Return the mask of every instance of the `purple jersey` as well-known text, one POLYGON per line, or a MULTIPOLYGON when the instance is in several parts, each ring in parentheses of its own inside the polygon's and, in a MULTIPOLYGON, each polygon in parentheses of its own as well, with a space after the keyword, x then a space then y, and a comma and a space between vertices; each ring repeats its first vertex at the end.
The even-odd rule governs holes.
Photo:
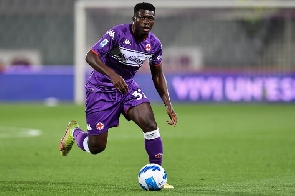
MULTIPOLYGON (((115 71, 119 75, 123 77, 127 84, 129 84, 138 70, 143 64, 144 62, 148 60, 150 66, 156 66, 162 62, 162 46, 160 40, 152 33, 150 31, 148 36, 145 40, 141 41, 136 40, 131 30, 132 26, 131 24, 121 24, 114 27, 107 31, 99 41, 91 48, 93 52, 100 56, 102 61, 109 67, 115 71)), ((93 70, 90 76, 86 85, 86 88, 105 87, 109 87, 114 88, 109 77, 102 74, 94 70, 93 70)))
POLYGON ((110 29, 105 34, 92 48, 92 52, 96 53, 106 65, 115 71, 119 75, 123 77, 128 86, 129 92, 125 94, 121 94, 114 86, 108 76, 104 75, 97 71, 93 70, 86 84, 86 118, 88 134, 93 135, 98 135, 109 130, 109 128, 119 125, 119 118, 122 113, 129 121, 127 114, 129 109, 145 102, 150 102, 142 90, 133 79, 135 74, 145 61, 149 61, 150 66, 158 66, 162 61, 162 46, 160 40, 155 35, 150 32, 148 36, 145 40, 141 41, 136 40, 133 35, 131 30, 132 26, 131 24, 121 24, 110 29))

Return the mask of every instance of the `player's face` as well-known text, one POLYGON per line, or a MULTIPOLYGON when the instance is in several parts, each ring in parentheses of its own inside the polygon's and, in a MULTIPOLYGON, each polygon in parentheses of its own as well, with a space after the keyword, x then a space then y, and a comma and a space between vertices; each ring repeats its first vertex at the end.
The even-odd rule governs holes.
POLYGON ((144 10, 140 9, 137 13, 136 12, 133 18, 134 24, 134 28, 135 34, 142 36, 146 36, 152 28, 154 24, 155 19, 155 15, 154 11, 144 10))

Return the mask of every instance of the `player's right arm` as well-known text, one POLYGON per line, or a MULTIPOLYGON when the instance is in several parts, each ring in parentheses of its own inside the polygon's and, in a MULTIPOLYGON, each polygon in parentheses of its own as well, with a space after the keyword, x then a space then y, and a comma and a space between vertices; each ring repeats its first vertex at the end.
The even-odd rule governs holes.
POLYGON ((95 70, 101 73, 110 77, 111 81, 114 85, 117 90, 122 93, 127 93, 128 91, 128 87, 123 78, 119 75, 113 70, 103 63, 99 55, 97 54, 92 50, 89 50, 86 56, 86 62, 95 70))
POLYGON ((86 62, 95 70, 103 74, 108 76, 115 87, 119 92, 124 93, 128 92, 128 87, 123 78, 119 75, 112 69, 109 67, 102 61, 100 56, 105 54, 112 50, 115 45, 116 41, 115 37, 116 33, 114 30, 109 30, 88 52, 86 56, 86 62))

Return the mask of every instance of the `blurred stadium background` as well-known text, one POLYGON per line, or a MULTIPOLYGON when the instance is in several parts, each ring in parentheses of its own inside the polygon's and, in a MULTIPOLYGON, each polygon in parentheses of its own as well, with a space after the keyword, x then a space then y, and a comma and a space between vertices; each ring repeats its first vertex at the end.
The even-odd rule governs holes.
MULTIPOLYGON (((199 1, 193 0, 181 1, 149 1, 157 7, 157 20, 153 32, 161 39, 164 50, 164 65, 173 101, 186 102, 295 102, 295 57, 294 53, 295 45, 295 1, 285 0, 265 0, 257 1, 245 0, 199 1)), ((0 101, 42 101, 46 99, 83 103, 83 83, 89 70, 84 70, 85 65, 84 58, 88 48, 93 44, 113 25, 131 22, 131 17, 133 13, 133 5, 138 1, 108 1, 40 0, 0 0, 0 101), (85 24, 81 19, 81 9, 85 14, 85 24), (113 7, 118 4, 122 6, 113 7), (76 70, 74 65, 78 65, 76 70)), ((151 84, 148 72, 148 67, 144 66, 141 70, 137 79, 153 102, 160 101, 155 91, 151 90, 151 84)))

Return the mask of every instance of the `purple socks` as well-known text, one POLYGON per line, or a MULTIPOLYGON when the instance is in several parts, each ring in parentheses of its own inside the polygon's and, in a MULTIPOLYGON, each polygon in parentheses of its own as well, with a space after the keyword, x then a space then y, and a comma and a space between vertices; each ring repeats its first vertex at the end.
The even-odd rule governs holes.
MULTIPOLYGON (((152 163, 160 165, 162 165, 162 161, 163 149, 162 141, 158 131, 157 129, 155 132, 147 133, 152 135, 149 135, 151 136, 146 135, 145 140, 145 148, 147 153, 149 157, 149 162, 152 163), (157 138, 153 138, 154 135, 157 138)), ((73 135, 75 139, 77 146, 84 151, 89 151, 89 149, 85 149, 84 146, 87 143, 83 144, 85 140, 85 142, 87 142, 85 139, 88 135, 89 134, 85 132, 78 128, 74 130, 73 135)))
POLYGON ((78 128, 74 130, 73 135, 76 141, 78 147, 82 149, 84 152, 85 150, 83 145, 84 139, 89 135, 80 129, 78 128))
POLYGON ((162 161, 163 149, 161 137, 157 137, 159 138, 151 139, 145 139, 145 147, 146 151, 149 156, 149 162, 157 164, 162 165, 162 161))

